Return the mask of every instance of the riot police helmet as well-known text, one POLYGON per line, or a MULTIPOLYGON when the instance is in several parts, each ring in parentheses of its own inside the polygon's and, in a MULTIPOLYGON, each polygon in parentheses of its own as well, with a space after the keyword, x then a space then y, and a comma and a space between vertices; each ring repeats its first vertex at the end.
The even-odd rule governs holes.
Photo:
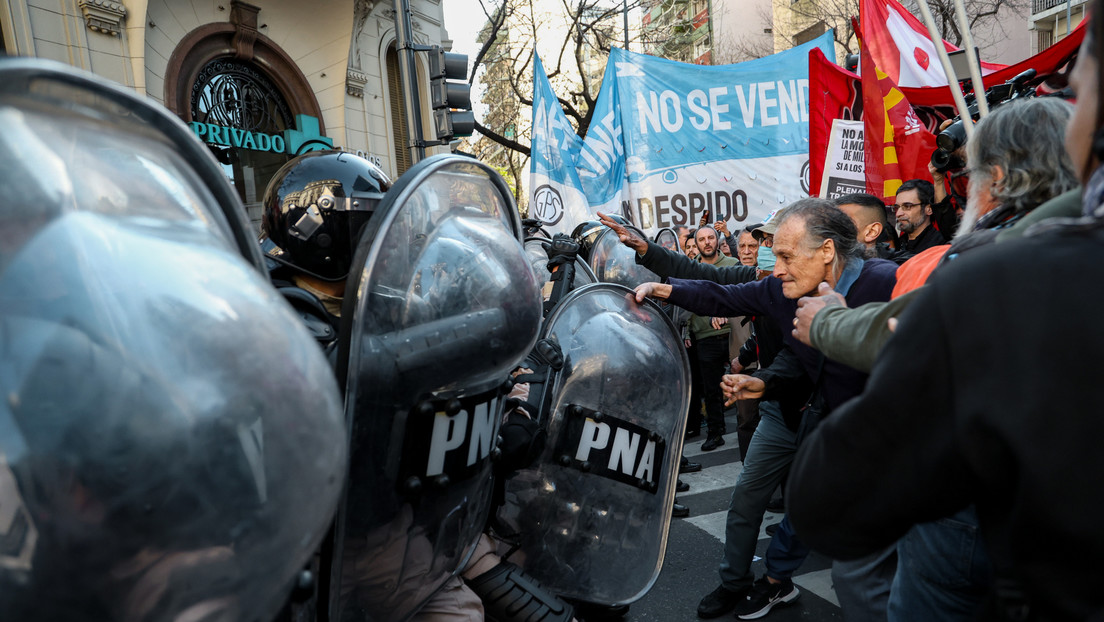
MULTIPOLYGON (((572 232, 571 236, 580 246, 579 254, 585 260, 589 259, 590 251, 598 237, 607 228, 598 219, 580 222, 572 232)), ((631 224, 627 219, 622 216, 613 214, 608 217, 619 224, 627 226, 631 224)))
POLYGON ((285 164, 269 182, 263 200, 262 232, 280 251, 269 256, 299 272, 326 281, 342 281, 348 275, 359 236, 364 226, 391 185, 389 178, 381 169, 364 158, 351 153, 336 151, 314 151, 296 157, 285 164))

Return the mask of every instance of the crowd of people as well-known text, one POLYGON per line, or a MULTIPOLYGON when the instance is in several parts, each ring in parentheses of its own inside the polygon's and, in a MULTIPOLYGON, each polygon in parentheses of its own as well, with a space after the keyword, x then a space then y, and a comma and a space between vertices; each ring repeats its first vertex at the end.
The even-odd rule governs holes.
MULTIPOLYGON (((301 155, 279 171, 265 196, 265 256, 248 237, 239 202, 215 194, 228 191, 214 160, 149 104, 102 86, 58 117, 11 104, 0 148, 12 155, 0 183, 20 206, 44 206, 41 214, 12 218, 0 248, 5 404, 0 461, 0 612, 13 619, 268 619, 332 607, 331 619, 514 620, 520 610, 563 622, 620 615, 625 609, 547 592, 508 559, 485 516, 495 485, 534 462, 545 442, 528 384, 547 383, 564 356, 538 337, 541 292, 525 270, 512 280, 511 266, 524 265, 516 213, 483 229, 462 220, 483 212, 447 209, 452 194, 497 186, 437 187, 407 199, 419 207, 388 220, 391 246, 365 280, 403 264, 401 252, 426 245, 425 224, 432 219, 469 254, 450 255, 425 272, 464 289, 460 301, 499 302, 488 309, 448 308, 415 340, 389 306, 398 287, 368 288, 382 336, 354 349, 349 336, 369 294, 347 292, 356 249, 392 184, 362 158, 338 152, 301 155), (67 125, 105 130, 78 133, 87 161, 64 162, 40 137, 67 125), (154 140, 113 121, 109 100, 164 136, 154 140), (128 181, 149 193, 103 192, 113 174, 144 157, 128 181), (377 400, 358 412, 401 412, 404 417, 345 420, 349 399, 377 400), (363 352, 372 378, 383 387, 349 390, 363 352), (240 357, 270 341, 279 371, 240 357), (500 348, 480 366, 470 362, 471 343, 500 348), (464 455, 447 478, 444 455, 466 441, 464 455), (185 223, 167 233, 147 225, 150 218, 185 223), (118 227, 119 214, 146 224, 118 227), (75 225, 66 210, 89 215, 75 225)), ((1093 0, 1089 31, 1068 77, 1077 101, 1032 96, 1002 103, 976 124, 961 156, 969 182, 964 198, 948 191, 944 172, 900 183, 892 205, 869 193, 801 199, 736 232, 720 221, 679 228, 677 249, 646 240, 617 218, 600 217, 661 281, 639 284, 634 298, 669 302, 688 354, 692 383, 685 435, 708 453, 726 444, 726 409, 735 408, 742 469, 733 484, 716 587, 700 599, 697 616, 759 619, 800 597, 792 577, 813 549, 832 558, 833 587, 847 621, 1104 620, 1104 600, 1095 590, 1104 543, 1094 486, 1104 481, 1098 446, 1104 427, 1095 417, 1104 333, 1095 329, 1104 242, 1104 109, 1098 99, 1104 71, 1102 0, 1093 0), (786 513, 770 538, 762 577, 752 571, 763 516, 781 488, 786 513)), ((433 286, 419 274, 397 282, 418 296, 400 300, 423 312, 433 286)), ((565 262, 573 266, 578 246, 558 250, 565 262)), ((583 418, 597 429, 609 412, 583 418)), ((682 458, 680 473, 702 468, 682 458)), ((64 72, 58 84, 82 84, 64 72)))
MULTIPOLYGON (((722 366, 714 356, 696 355, 708 419, 710 382, 720 372, 725 406, 755 407, 753 432, 741 451, 744 463, 731 494, 718 587, 702 598, 696 613, 706 619, 734 611, 739 619, 756 619, 799 597, 791 576, 812 548, 833 558, 833 585, 846 620, 1051 620, 1104 619, 1104 605, 1094 589, 1104 534, 1098 527, 1094 487, 1104 476, 1095 445, 1102 429, 1094 417, 1103 336, 1093 328, 1098 291, 1092 286, 1104 240, 1104 110, 1098 104, 1104 23, 1096 9, 1069 81, 1077 101, 1032 96, 1003 103, 977 123, 962 155, 969 181, 964 202, 926 180, 905 180, 892 206, 869 194, 799 200, 728 240, 740 257, 728 267, 715 261, 715 232, 707 224, 685 233, 683 255, 660 247, 607 219, 638 260, 664 280, 637 286, 636 297, 666 301, 717 326, 751 317, 751 344, 722 366), (772 493, 785 482, 785 516, 772 537, 765 559, 766 575, 757 579, 750 570, 760 526, 772 493), (762 260, 768 248, 774 265, 762 260)), ((696 436, 703 402, 693 397, 686 436, 696 436)), ((705 452, 715 448, 718 426, 709 423, 705 452)), ((691 329, 689 348, 702 350, 699 335, 691 329)))

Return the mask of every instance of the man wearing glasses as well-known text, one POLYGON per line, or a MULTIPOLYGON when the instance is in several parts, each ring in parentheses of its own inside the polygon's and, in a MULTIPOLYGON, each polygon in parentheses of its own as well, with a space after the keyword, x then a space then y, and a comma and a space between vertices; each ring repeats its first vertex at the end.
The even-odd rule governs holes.
POLYGON ((896 196, 896 204, 892 206, 896 217, 897 227, 901 234, 901 249, 913 255, 935 246, 946 244, 948 240, 932 224, 932 205, 934 198, 934 188, 932 183, 921 179, 911 179, 901 185, 896 196))

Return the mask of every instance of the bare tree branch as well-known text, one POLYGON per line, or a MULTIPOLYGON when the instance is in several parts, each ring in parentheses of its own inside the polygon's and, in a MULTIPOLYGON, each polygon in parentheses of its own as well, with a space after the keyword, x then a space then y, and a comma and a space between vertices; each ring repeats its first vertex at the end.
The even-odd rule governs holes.
POLYGON ((507 148, 529 156, 531 152, 530 147, 508 138, 491 129, 487 128, 477 121, 475 125, 476 131, 497 143, 507 148))

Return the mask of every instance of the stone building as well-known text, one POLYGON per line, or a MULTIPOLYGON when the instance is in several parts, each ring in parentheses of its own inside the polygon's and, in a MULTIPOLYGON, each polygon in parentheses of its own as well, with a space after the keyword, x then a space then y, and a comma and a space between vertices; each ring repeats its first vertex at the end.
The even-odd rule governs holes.
MULTIPOLYGON (((57 60, 118 82, 163 104, 188 124, 212 149, 256 222, 265 185, 278 168, 298 152, 330 146, 366 156, 395 179, 411 165, 406 109, 399 74, 394 3, 369 0, 255 0, 254 4, 231 0, 11 0, 0 6, 0 52, 57 60)), ((451 46, 443 24, 442 0, 410 0, 414 44, 451 46)), ((424 137, 435 137, 429 101, 427 54, 417 54, 424 137)), ((429 148, 428 155, 448 147, 429 148)))

